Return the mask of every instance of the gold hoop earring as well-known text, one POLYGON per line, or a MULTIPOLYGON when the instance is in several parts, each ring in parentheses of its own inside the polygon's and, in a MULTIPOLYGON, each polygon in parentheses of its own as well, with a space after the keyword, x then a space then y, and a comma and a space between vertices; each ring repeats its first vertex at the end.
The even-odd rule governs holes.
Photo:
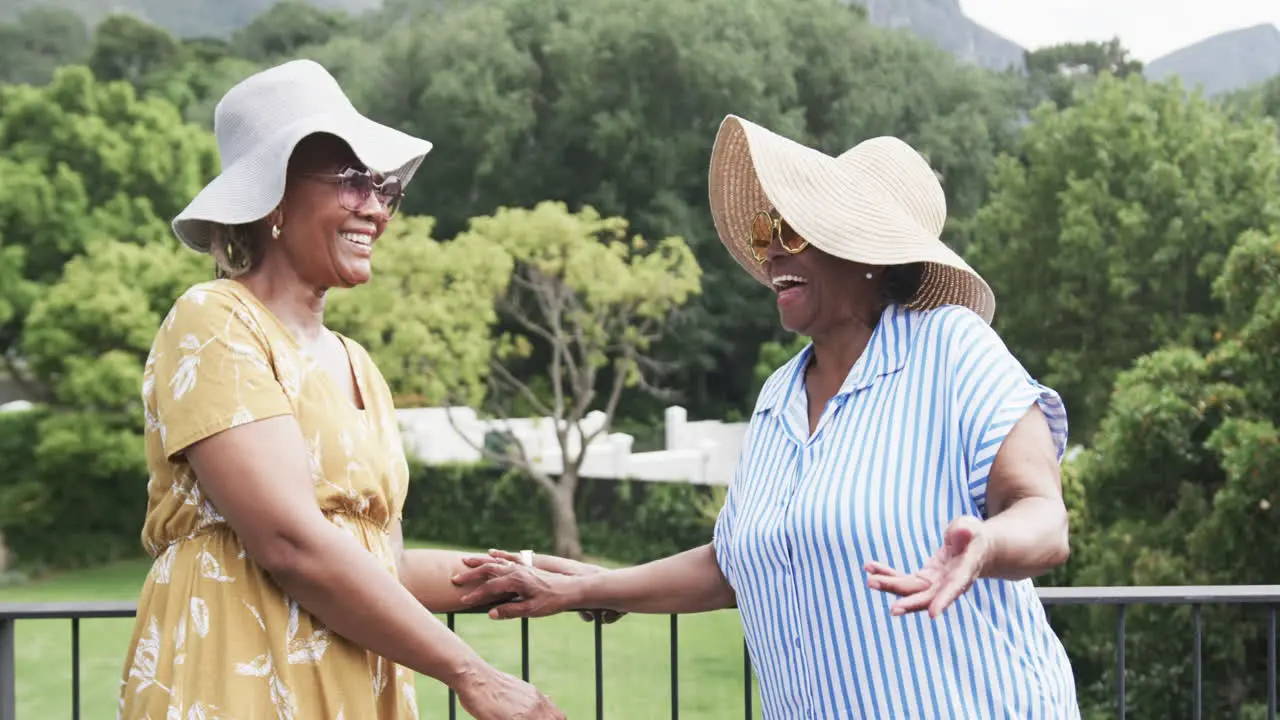
POLYGON ((236 263, 235 259, 234 244, 228 241, 225 246, 225 253, 227 258, 228 264, 233 265, 236 263))

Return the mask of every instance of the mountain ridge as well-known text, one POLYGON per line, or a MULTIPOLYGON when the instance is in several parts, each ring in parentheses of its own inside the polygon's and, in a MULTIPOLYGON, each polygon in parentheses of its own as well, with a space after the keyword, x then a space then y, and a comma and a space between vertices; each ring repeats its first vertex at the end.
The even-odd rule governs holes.
MULTIPOLYGON (((1207 95, 1216 95, 1256 85, 1280 73, 1280 28, 1270 23, 1262 23, 1221 33, 1170 52, 1145 64, 1144 76, 1157 81, 1177 75, 1188 88, 1201 87, 1207 95)), ((1025 48, 965 15, 959 0, 841 0, 862 6, 873 26, 908 31, 963 61, 997 71, 1025 69, 1025 48)), ((129 12, 161 26, 179 36, 227 36, 275 4, 276 0, 9 0, 0 10, 0 21, 12 19, 25 10, 37 7, 62 7, 75 11, 92 26, 109 12, 129 12)), ((303 0, 322 9, 340 9, 354 14, 384 6, 383 0, 303 0)))
MULTIPOLYGON (((1253 25, 1216 34, 1161 56, 1144 65, 1144 75, 1155 82, 1176 76, 1189 88, 1200 87, 1206 95, 1216 95, 1256 85, 1280 73, 1280 28, 1270 22, 1253 25)), ((998 71, 1014 68, 1020 71, 1025 65, 1025 48, 966 16, 958 0, 850 0, 864 6, 871 22, 879 27, 905 29, 947 51, 959 59, 998 71)))
POLYGON ((1261 23, 1220 33, 1157 58, 1145 65, 1144 76, 1157 81, 1176 76, 1188 87, 1200 87, 1206 95, 1216 95, 1258 84, 1280 73, 1280 28, 1271 23, 1261 23))
MULTIPOLYGON (((88 25, 94 26, 107 15, 119 12, 129 13, 164 28, 178 37, 226 37, 247 24, 254 18, 276 4, 277 0, 11 0, 0 6, 0 21, 11 20, 27 10, 38 8, 63 8, 71 10, 83 18, 88 25)), ((354 14, 382 6, 382 0, 303 0, 308 3, 325 10, 343 10, 354 14)))
POLYGON ((964 14, 958 0, 852 0, 864 7, 871 23, 880 27, 906 29, 936 45, 961 60, 994 70, 1021 69, 1024 65, 1025 50, 1020 45, 977 23, 964 14))

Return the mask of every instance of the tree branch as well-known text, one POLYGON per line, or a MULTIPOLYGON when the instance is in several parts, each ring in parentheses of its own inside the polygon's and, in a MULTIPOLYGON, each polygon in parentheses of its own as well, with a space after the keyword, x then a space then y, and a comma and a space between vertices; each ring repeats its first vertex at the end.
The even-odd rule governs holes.
MULTIPOLYGON (((550 409, 537 396, 528 385, 516 378, 510 370, 497 361, 491 361, 491 367, 497 372, 490 378, 491 390, 488 397, 493 398, 497 395, 492 391, 494 386, 500 385, 512 388, 527 398, 533 406, 533 410, 539 415, 550 416, 554 425, 555 436, 563 458, 567 458, 569 454, 568 445, 568 430, 562 418, 557 414, 552 414, 550 409)), ((498 412, 504 417, 509 417, 511 413, 507 412, 498 412)))
MULTIPOLYGON (((510 315, 521 327, 549 343, 551 355, 550 381, 552 394, 552 408, 541 402, 534 403, 541 413, 552 416, 555 423, 555 433, 562 455, 569 465, 569 434, 585 412, 583 401, 590 402, 590 394, 583 398, 583 386, 590 388, 595 373, 588 363, 580 362, 575 358, 563 324, 567 309, 578 303, 574 293, 556 278, 545 275, 534 267, 528 266, 516 272, 512 277, 513 291, 504 298, 501 304, 501 311, 510 315), (524 296, 531 296, 547 324, 541 323, 529 316, 524 309, 524 296), (566 370, 568 374, 570 392, 575 398, 571 409, 567 409, 566 370)), ((502 370, 503 378, 526 397, 532 399, 534 394, 528 386, 519 382, 504 366, 502 370)), ((575 325, 575 336, 580 336, 580 329, 575 325)))
POLYGON ((647 378, 646 369, 655 375, 666 374, 677 367, 679 363, 671 362, 661 362, 647 356, 637 355, 635 359, 637 366, 637 385, 641 391, 653 397, 670 401, 676 399, 679 395, 677 391, 660 387, 647 378))
POLYGON ((467 445, 478 452, 485 458, 498 463, 510 463, 549 493, 554 493, 556 489, 556 483, 545 474, 535 468, 529 459, 521 441, 508 428, 506 432, 511 442, 517 449, 517 453, 497 453, 484 446, 483 440, 478 445, 461 431, 453 414, 451 404, 445 406, 447 418, 456 435, 462 438, 467 445))
POLYGON ((518 302, 508 299, 504 299, 499 302, 501 312, 510 315, 523 329, 540 337, 550 343, 555 344, 555 339, 550 331, 535 322, 521 310, 518 302))
MULTIPOLYGON (((638 368, 638 353, 635 342, 625 341, 604 350, 616 348, 621 356, 613 362, 614 375, 613 382, 606 400, 604 412, 605 418, 601 426, 590 433, 584 435, 579 424, 579 434, 584 448, 601 435, 607 433, 611 428, 623 390, 633 365, 638 368)), ((632 314, 630 308, 620 312, 617 318, 617 327, 622 329, 623 337, 632 321, 632 314)), ((594 373, 591 382, 594 387, 594 373)), ((609 332, 606 337, 613 334, 609 332)))
POLYGON ((5 368, 9 376, 24 394, 28 395, 32 400, 47 403, 52 401, 52 393, 33 380, 27 377, 22 369, 17 364, 14 357, 9 353, 0 351, 0 356, 4 361, 5 368))
POLYGON ((565 401, 563 364, 567 366, 571 378, 578 376, 578 364, 566 347, 562 323, 565 297, 548 298, 547 286, 554 290, 555 282, 549 281, 540 286, 517 271, 511 279, 516 288, 526 290, 534 296, 543 315, 549 319, 551 328, 534 321, 523 309, 517 292, 500 301, 500 310, 509 315, 523 328, 548 342, 552 352, 552 365, 551 380, 553 396, 554 418, 563 419, 565 401))
MULTIPOLYGON (((615 374, 605 408, 605 419, 601 426, 582 438, 583 448, 595 439, 610 430, 625 383, 629 374, 630 364, 635 362, 633 352, 627 352, 621 360, 614 363, 615 374)), ((583 458, 579 457, 576 467, 580 467, 583 458)), ((581 430, 579 425, 579 431, 581 436, 581 430)))
MULTIPOLYGON (((565 285, 562 278, 547 275, 535 266, 530 266, 528 279, 522 278, 523 283, 533 294, 543 315, 551 325, 549 332, 553 339, 551 346, 552 355, 551 382, 556 411, 553 415, 557 440, 561 449, 561 456, 567 470, 569 453, 568 442, 569 427, 564 416, 565 406, 564 381, 562 361, 568 361, 571 372, 570 380, 573 385, 579 367, 588 367, 575 363, 565 347, 561 323, 566 303, 577 298, 572 290, 565 285)), ((560 481, 574 486, 573 480, 562 476, 560 481)), ((567 249, 561 255, 562 262, 566 259, 567 249)), ((569 419, 576 424, 579 417, 575 416, 569 419)), ((579 456, 584 453, 580 449, 579 456)))
POLYGON ((577 365, 567 353, 563 324, 566 295, 571 298, 573 292, 553 278, 548 278, 535 268, 530 270, 540 282, 535 283, 533 278, 529 279, 527 285, 534 293, 540 308, 550 325, 549 333, 552 338, 551 345, 551 381, 555 411, 554 416, 558 421, 563 419, 565 410, 564 375, 564 363, 568 363, 571 373, 576 372, 577 365))
POLYGON ((575 378, 575 401, 568 417, 577 424, 585 416, 596 397, 596 383, 598 375, 599 366, 592 361, 591 356, 596 353, 606 353, 607 349, 589 342, 579 325, 575 333, 577 349, 579 356, 579 362, 582 369, 575 378))
POLYGON ((552 346, 551 376, 553 395, 554 417, 558 420, 563 416, 565 405, 562 379, 564 370, 563 363, 564 348, 561 341, 562 335, 559 319, 557 316, 553 321, 552 331, 556 339, 552 346))
POLYGON ((572 343, 566 343, 565 351, 566 359, 574 361, 571 377, 575 402, 568 418, 572 422, 578 422, 585 414, 595 396, 595 386, 596 370, 592 364, 591 357, 594 348, 589 345, 584 329, 583 318, 589 317, 577 295, 570 290, 563 300, 567 308, 566 313, 572 325, 572 343), (573 355, 576 349, 577 356, 573 355))
POLYGON ((535 412, 541 415, 551 415, 552 411, 537 396, 528 385, 517 378, 500 362, 492 359, 490 363, 491 368, 501 381, 527 399, 535 412))

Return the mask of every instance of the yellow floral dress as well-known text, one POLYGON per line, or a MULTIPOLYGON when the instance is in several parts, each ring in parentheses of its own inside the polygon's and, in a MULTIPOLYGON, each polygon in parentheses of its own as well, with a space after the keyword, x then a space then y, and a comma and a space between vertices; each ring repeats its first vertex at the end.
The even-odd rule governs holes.
POLYGON ((141 591, 137 620, 123 674, 118 717, 127 719, 202 718, 304 720, 416 719, 413 673, 336 635, 287 597, 246 553, 237 536, 201 492, 200 483, 181 451, 200 439, 257 419, 293 413, 303 430, 308 446, 317 502, 331 522, 352 534, 395 575, 391 531, 400 518, 407 486, 408 471, 389 388, 363 347, 343 337, 365 408, 358 409, 324 370, 308 358, 287 330, 241 283, 218 280, 193 286, 176 302, 156 336, 143 376, 146 448, 150 473, 143 545, 155 561, 141 591))

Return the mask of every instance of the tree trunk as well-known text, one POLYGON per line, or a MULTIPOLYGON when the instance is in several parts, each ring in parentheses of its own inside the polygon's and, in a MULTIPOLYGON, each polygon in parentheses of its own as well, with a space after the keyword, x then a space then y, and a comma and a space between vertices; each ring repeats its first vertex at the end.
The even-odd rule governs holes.
POLYGON ((553 554, 576 560, 582 559, 582 550, 578 525, 574 507, 573 486, 564 487, 563 480, 556 484, 556 489, 551 495, 551 511, 553 523, 553 554))

